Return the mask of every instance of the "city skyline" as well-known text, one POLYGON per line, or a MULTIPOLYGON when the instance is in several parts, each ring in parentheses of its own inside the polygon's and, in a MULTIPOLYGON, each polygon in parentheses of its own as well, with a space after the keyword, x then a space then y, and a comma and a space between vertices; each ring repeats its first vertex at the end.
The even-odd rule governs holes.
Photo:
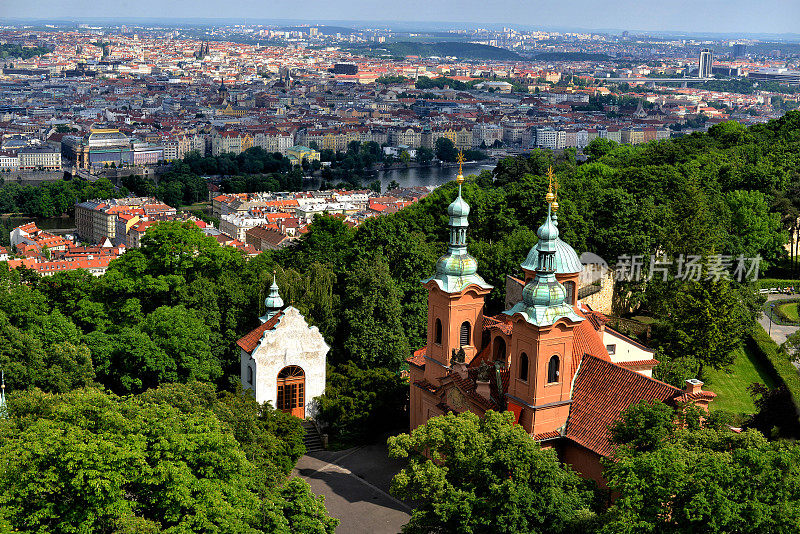
POLYGON ((796 33, 795 21, 800 19, 800 5, 786 0, 767 0, 759 4, 758 17, 754 16, 752 1, 734 0, 730 2, 677 0, 669 3, 626 0, 609 5, 582 0, 566 4, 553 2, 522 2, 515 0, 499 0, 488 5, 474 0, 439 0, 431 1, 411 0, 402 4, 390 3, 375 4, 361 0, 347 0, 333 4, 316 0, 297 3, 266 6, 250 0, 231 0, 223 13, 211 2, 192 2, 182 0, 166 3, 153 0, 141 0, 135 3, 127 0, 108 6, 84 0, 57 2, 46 0, 34 0, 29 2, 7 5, 0 9, 0 17, 7 19, 49 20, 62 19, 73 21, 105 18, 119 20, 127 18, 152 19, 188 19, 260 21, 303 20, 310 22, 334 21, 359 23, 374 22, 403 24, 480 25, 506 24, 512 27, 564 28, 590 30, 618 30, 664 32, 771 34, 796 33))

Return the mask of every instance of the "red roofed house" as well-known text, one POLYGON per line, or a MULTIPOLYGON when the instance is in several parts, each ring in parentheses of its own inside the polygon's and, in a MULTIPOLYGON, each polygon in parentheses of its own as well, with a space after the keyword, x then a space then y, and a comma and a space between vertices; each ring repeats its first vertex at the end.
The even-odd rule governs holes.
POLYGON ((525 281, 507 277, 507 294, 515 295, 505 312, 493 317, 484 315, 484 300, 492 288, 477 272, 477 261, 466 252, 469 207, 460 194, 448 208, 450 220, 450 245, 447 253, 437 262, 435 275, 422 282, 428 291, 428 343, 408 358, 410 385, 410 424, 412 429, 443 413, 470 411, 482 415, 488 410, 509 411, 534 440, 557 450, 559 457, 587 477, 603 483, 600 459, 614 453, 608 429, 624 409, 641 400, 658 400, 677 407, 690 400, 705 410, 716 394, 702 390, 702 381, 688 381, 685 391, 649 377, 655 361, 650 350, 605 326, 605 317, 577 300, 579 277, 583 267, 575 251, 559 238, 554 197, 548 193, 548 216, 537 232, 539 240, 521 265, 525 281))
POLYGON ((297 309, 291 306, 285 308, 274 279, 265 302, 265 314, 260 317, 261 325, 237 341, 240 350, 241 372, 241 382, 244 388, 252 390, 258 403, 270 402, 273 407, 301 418, 312 417, 316 414, 315 398, 323 394, 326 380, 326 360, 329 349, 317 327, 310 327, 297 309))

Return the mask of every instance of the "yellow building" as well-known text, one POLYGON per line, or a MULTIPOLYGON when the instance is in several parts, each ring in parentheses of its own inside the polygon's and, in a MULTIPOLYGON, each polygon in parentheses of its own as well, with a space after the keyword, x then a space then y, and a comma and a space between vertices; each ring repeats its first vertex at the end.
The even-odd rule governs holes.
POLYGON ((320 152, 302 145, 297 145, 287 150, 287 157, 293 165, 300 165, 304 159, 311 162, 320 160, 320 152))

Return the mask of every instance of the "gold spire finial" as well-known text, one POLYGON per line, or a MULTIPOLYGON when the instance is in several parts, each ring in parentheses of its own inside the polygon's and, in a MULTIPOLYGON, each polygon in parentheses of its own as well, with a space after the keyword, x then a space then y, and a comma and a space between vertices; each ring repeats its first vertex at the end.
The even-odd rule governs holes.
POLYGON ((459 172, 457 178, 457 183, 461 184, 462 183, 464 182, 464 178, 462 170, 463 170, 462 165, 463 167, 464 158, 463 151, 461 150, 460 149, 457 157, 457 161, 459 164, 459 172))
POLYGON ((559 207, 559 205, 557 201, 557 197, 559 188, 559 183, 557 179, 558 178, 554 179, 554 197, 553 201, 551 205, 553 212, 557 211, 559 207))
POLYGON ((548 191, 546 195, 546 203, 552 204, 555 199, 555 195, 553 191, 553 182, 554 180, 552 167, 549 167, 547 172, 548 180, 548 191))

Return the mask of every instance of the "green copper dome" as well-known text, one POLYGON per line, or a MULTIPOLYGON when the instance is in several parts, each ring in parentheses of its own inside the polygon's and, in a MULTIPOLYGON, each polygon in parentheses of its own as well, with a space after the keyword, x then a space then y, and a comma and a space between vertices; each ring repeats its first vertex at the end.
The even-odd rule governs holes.
POLYGON ((462 196, 462 188, 460 183, 458 195, 454 201, 449 205, 447 210, 450 219, 449 224, 452 227, 468 227, 468 222, 467 218, 470 212, 470 207, 464 200, 462 196))
POLYGON ((551 252, 555 252, 555 240, 559 238, 559 234, 557 226, 554 222, 551 214, 550 207, 548 207, 548 215, 544 223, 537 229, 537 236, 539 240, 536 247, 544 251, 551 252))
MULTIPOLYGON (((580 273, 583 268, 578 255, 570 245, 559 238, 555 240, 555 251, 554 255, 555 271, 556 274, 569 274, 580 273)), ((520 265, 523 269, 531 271, 536 271, 538 264, 538 259, 539 253, 535 245, 529 252, 525 261, 520 265)))
POLYGON ((492 289, 491 285, 487 284, 477 272, 477 262, 474 257, 468 254, 466 245, 468 221, 467 217, 470 211, 470 207, 461 196, 461 186, 459 183, 459 192, 457 198, 449 205, 448 209, 450 232, 450 241, 447 253, 438 260, 436 266, 436 275, 422 281, 423 285, 434 280, 443 292, 454 293, 460 292, 470 285, 476 285, 484 289, 492 289))
POLYGON ((448 207, 448 215, 451 217, 467 217, 470 212, 470 207, 464 200, 461 195, 461 186, 459 183, 459 193, 457 197, 448 207))
POLYGON ((284 306, 284 302, 280 296, 279 291, 279 287, 276 282, 275 273, 273 273, 273 282, 270 288, 268 297, 264 301, 266 311, 264 316, 260 317, 261 323, 265 322, 274 316, 284 306))
POLYGON ((556 280, 554 276, 550 275, 542 280, 535 284, 527 284, 523 289, 523 302, 529 306, 544 306, 559 305, 563 303, 566 298, 566 290, 563 285, 556 280))
POLYGON ((553 272, 540 273, 523 288, 523 300, 514 305, 511 309, 502 312, 510 317, 519 314, 529 323, 539 327, 552 325, 560 319, 565 318, 572 322, 580 322, 585 320, 576 313, 572 306, 566 302, 566 290, 563 285, 556 280, 553 272))
MULTIPOLYGON (((572 322, 579 322, 584 319, 577 314, 571 304, 566 302, 566 289, 555 277, 558 267, 556 263, 556 259, 558 248, 558 238, 557 219, 553 216, 549 206, 546 220, 537 233, 539 237, 539 242, 531 251, 522 267, 527 269, 536 271, 536 276, 526 284, 523 290, 523 299, 504 313, 510 316, 521 315, 527 322, 539 327, 552 325, 560 319, 567 319, 572 322)), ((571 250, 570 246, 563 244, 571 250)))
POLYGON ((468 254, 453 255, 448 253, 441 257, 437 262, 436 270, 437 274, 442 274, 450 276, 464 277, 474 275, 477 271, 477 262, 474 257, 468 254))
MULTIPOLYGON (((558 235, 556 213, 549 214, 550 226, 556 229, 556 234, 553 240, 554 247, 552 247, 554 268, 556 274, 572 274, 582 272, 583 267, 578 255, 572 247, 561 239, 558 235)), ((539 267, 539 254, 540 246, 538 242, 529 252, 525 260, 521 265, 522 268, 529 271, 536 271, 539 267)), ((552 237, 551 228, 545 228, 546 223, 541 226, 537 232, 541 242, 542 234, 548 237, 552 237)))

